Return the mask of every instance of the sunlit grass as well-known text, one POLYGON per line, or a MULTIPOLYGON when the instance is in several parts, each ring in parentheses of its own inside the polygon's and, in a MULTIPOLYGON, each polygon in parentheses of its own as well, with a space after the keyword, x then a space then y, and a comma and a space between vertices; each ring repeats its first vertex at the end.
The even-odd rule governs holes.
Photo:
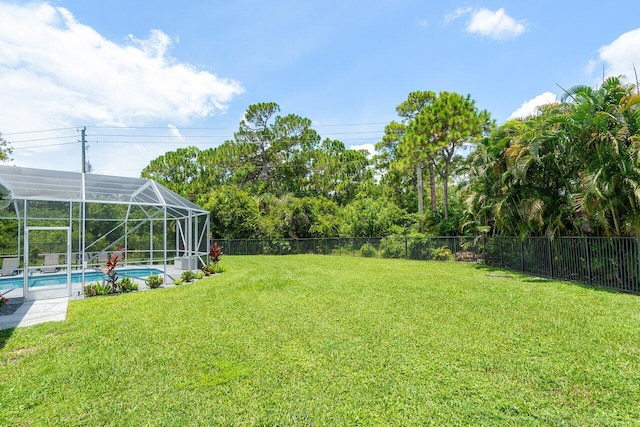
POLYGON ((175 288, 70 302, 67 321, 0 333, 0 425, 541 425, 635 425, 640 418, 640 298, 564 283, 547 281, 465 264, 320 256, 226 257, 227 273, 175 288))

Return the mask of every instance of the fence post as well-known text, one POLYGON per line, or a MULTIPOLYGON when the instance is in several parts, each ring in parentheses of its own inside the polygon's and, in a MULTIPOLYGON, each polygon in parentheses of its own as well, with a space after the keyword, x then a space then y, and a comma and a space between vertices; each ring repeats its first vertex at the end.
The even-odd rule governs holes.
POLYGON ((408 252, 408 239, 407 235, 404 236, 405 252, 405 259, 409 259, 408 252))
POLYGON ((547 238, 548 242, 549 258, 549 269, 550 277, 552 280, 554 276, 553 263, 553 255, 552 250, 553 246, 552 243, 552 238, 548 237, 547 238))
POLYGON ((500 249, 500 267, 504 267, 503 247, 503 245, 502 239, 499 235, 498 238, 500 249))
POLYGON ((521 271, 524 272, 525 270, 525 266, 524 247, 524 240, 522 240, 520 244, 521 252, 521 271))
POLYGON ((635 293, 636 293, 640 292, 640 286, 639 288, 640 278, 640 238, 636 237, 636 262, 638 265, 638 274, 634 283, 635 284, 634 289, 631 290, 635 293))
POLYGON ((585 237, 586 262, 587 264, 587 272, 588 282, 590 286, 592 283, 592 275, 591 266, 590 253, 591 255, 590 246, 590 239, 589 237, 585 237))

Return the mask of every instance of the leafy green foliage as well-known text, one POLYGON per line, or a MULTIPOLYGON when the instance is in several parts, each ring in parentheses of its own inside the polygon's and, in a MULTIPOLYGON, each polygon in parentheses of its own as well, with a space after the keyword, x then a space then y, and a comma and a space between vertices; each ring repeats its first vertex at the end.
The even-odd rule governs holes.
POLYGON ((406 250, 405 244, 405 240, 403 236, 388 236, 381 240, 380 245, 380 250, 382 258, 404 258, 406 250))
POLYGON ((433 259, 440 261, 452 261, 454 260, 454 256, 450 249, 445 246, 441 246, 443 247, 436 248, 433 253, 433 259))
POLYGON ((609 78, 599 87, 577 86, 568 90, 559 104, 542 107, 537 115, 520 120, 509 121, 494 131, 469 158, 469 179, 465 189, 467 210, 464 225, 467 229, 495 233, 499 232, 524 237, 531 235, 640 235, 640 229, 640 156, 640 98, 633 85, 625 85, 617 78, 609 78))
POLYGON ((386 236, 392 234, 401 234, 404 228, 406 217, 406 213, 395 205, 383 199, 359 199, 344 208, 341 212, 341 221, 342 223, 341 234, 346 236, 363 237, 373 237, 386 236))
POLYGON ((164 280, 162 275, 152 275, 146 278, 145 280, 145 284, 151 289, 156 289, 160 287, 163 283, 164 280))
POLYGON ((128 277, 123 277, 120 281, 118 286, 119 292, 126 293, 130 292, 137 291, 139 287, 138 285, 132 278, 128 277))
POLYGON ((83 294, 85 297, 102 296, 108 295, 114 293, 112 288, 109 283, 104 283, 97 281, 91 284, 87 284, 83 286, 83 294))
POLYGON ((360 253, 362 257, 370 258, 372 257, 376 257, 378 253, 375 247, 369 243, 365 243, 361 246, 360 250, 360 253))
POLYGON ((195 278, 195 274, 194 272, 190 270, 187 270, 183 272, 181 276, 181 280, 188 283, 193 281, 195 278))

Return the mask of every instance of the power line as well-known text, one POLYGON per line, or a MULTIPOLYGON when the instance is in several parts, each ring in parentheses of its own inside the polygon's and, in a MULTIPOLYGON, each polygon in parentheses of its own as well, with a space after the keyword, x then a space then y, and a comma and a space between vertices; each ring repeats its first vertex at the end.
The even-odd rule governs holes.
POLYGON ((73 142, 60 143, 52 144, 41 145, 22 147, 13 147, 12 150, 14 151, 18 150, 33 149, 38 148, 53 147, 65 145, 76 144, 79 142, 75 141, 73 142))
POLYGON ((58 128, 50 129, 38 130, 34 130, 18 132, 7 133, 3 133, 0 135, 6 136, 17 135, 35 133, 53 132, 54 131, 68 130, 77 129, 77 127, 67 127, 65 128, 58 128))

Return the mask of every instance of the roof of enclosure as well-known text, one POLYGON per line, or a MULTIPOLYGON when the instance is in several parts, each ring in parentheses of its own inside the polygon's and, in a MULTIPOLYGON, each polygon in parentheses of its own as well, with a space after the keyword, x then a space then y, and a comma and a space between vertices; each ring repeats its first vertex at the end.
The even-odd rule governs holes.
POLYGON ((152 180, 147 179, 101 175, 90 173, 84 174, 84 196, 83 192, 83 173, 67 172, 0 165, 0 199, 57 201, 98 203, 115 204, 128 204, 166 207, 171 209, 186 210, 198 213, 206 213, 203 209, 190 201, 152 180))

